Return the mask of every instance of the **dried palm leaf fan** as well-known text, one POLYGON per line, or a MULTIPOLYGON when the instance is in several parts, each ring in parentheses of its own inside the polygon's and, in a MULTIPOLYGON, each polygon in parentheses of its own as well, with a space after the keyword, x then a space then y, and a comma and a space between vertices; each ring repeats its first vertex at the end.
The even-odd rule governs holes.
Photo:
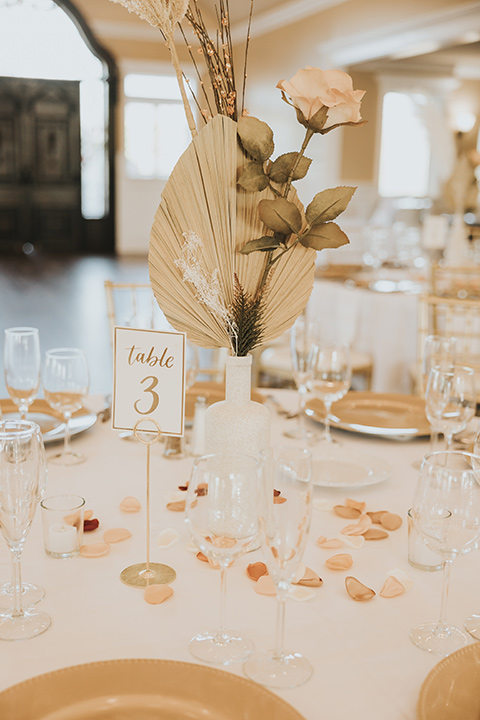
MULTIPOLYGON (((237 140, 237 123, 222 115, 216 115, 197 135, 177 163, 164 189, 151 231, 149 258, 150 279, 157 302, 175 330, 186 332, 192 343, 209 348, 232 347, 227 324, 214 314, 197 295, 194 285, 186 281, 176 262, 182 258, 182 248, 185 243, 184 233, 195 233, 202 242, 202 265, 208 277, 218 268, 221 291, 227 307, 233 303, 235 291, 235 275, 246 294, 254 297, 266 264, 265 254, 257 252, 245 256, 239 252, 246 242, 264 234, 264 227, 258 216, 258 204, 261 199, 275 197, 269 189, 259 192, 246 192, 237 185, 238 172, 248 161, 237 140)), ((262 332, 257 344, 273 340, 292 325, 307 303, 314 282, 315 251, 299 244, 276 263, 263 293, 261 318, 262 332)), ((288 199, 301 206, 293 189, 288 199)))

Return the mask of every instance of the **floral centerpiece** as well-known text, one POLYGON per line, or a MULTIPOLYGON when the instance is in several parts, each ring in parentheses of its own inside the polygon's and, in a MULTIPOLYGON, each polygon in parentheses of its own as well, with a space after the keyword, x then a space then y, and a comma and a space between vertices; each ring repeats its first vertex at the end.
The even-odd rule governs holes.
POLYGON ((230 29, 228 0, 220 0, 216 10, 218 26, 213 40, 204 22, 198 0, 134 0, 116 0, 160 30, 171 55, 193 140, 178 162, 165 186, 151 232, 149 260, 151 284, 159 305, 174 328, 185 332, 192 342, 208 348, 228 347, 232 355, 241 357, 286 331, 304 309, 313 287, 316 251, 348 244, 348 238, 334 221, 347 206, 356 188, 340 187, 319 191, 304 208, 293 183, 306 176, 312 162, 305 154, 314 135, 323 135, 339 127, 363 124, 359 110, 364 91, 354 90, 350 76, 342 71, 308 67, 297 72, 290 81, 282 80, 277 85, 285 102, 291 105, 306 133, 300 149, 274 157, 274 134, 266 123, 250 115, 245 107, 246 72, 253 0, 250 4, 241 91, 238 87, 230 29), (188 97, 189 83, 179 63, 174 34, 181 31, 200 80, 201 97, 192 96, 202 126, 199 131, 188 97), (209 81, 204 83, 195 58, 201 54, 209 81))

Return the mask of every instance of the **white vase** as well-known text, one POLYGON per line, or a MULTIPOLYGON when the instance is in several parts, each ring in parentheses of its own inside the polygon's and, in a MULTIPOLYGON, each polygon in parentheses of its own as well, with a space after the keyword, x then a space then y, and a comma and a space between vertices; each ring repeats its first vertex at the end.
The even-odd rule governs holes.
POLYGON ((214 453, 236 453, 248 455, 257 458, 261 450, 268 449, 270 442, 270 412, 264 405, 251 400, 251 377, 252 355, 241 357, 227 356, 225 380, 226 388, 225 400, 212 404, 207 410, 205 416, 205 449, 207 454, 214 453))

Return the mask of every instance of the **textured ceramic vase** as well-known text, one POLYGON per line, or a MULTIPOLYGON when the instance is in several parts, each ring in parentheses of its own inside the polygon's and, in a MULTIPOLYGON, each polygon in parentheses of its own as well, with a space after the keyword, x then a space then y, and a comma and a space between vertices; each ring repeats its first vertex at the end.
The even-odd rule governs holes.
POLYGON ((264 405, 251 400, 251 377, 252 355, 242 357, 227 356, 225 380, 226 386, 226 395, 225 400, 213 404, 207 409, 205 417, 205 447, 206 453, 236 453, 249 455, 257 458, 260 451, 269 447, 270 441, 270 412, 264 405))

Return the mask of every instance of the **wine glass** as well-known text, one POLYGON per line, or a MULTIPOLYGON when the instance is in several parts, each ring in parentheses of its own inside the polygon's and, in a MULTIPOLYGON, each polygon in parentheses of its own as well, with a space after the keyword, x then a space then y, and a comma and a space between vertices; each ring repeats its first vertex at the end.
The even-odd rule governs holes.
POLYGON ((277 688, 297 687, 307 681, 311 675, 312 668, 308 660, 299 653, 286 651, 284 647, 285 604, 287 595, 302 558, 307 540, 310 522, 313 495, 311 465, 311 455, 307 450, 278 447, 261 456, 262 481, 259 490, 259 521, 261 541, 267 567, 276 587, 277 607, 276 641, 274 650, 253 653, 244 664, 244 670, 247 676, 261 684, 277 688))
MULTIPOLYGON (((37 439, 38 455, 38 477, 37 498, 39 501, 43 498, 45 491, 48 471, 47 470, 47 464, 46 455, 40 428, 36 425, 35 435, 37 439)), ((22 606, 27 607, 37 604, 44 598, 45 594, 44 588, 34 583, 22 581, 21 584, 22 606)), ((0 612, 11 609, 14 604, 15 578, 12 572, 11 581, 0 584, 0 612)))
POLYGON ((422 625, 413 629, 410 634, 412 641, 421 648, 440 656, 446 656, 468 643, 468 636, 461 630, 447 623, 446 612, 451 564, 456 557, 475 548, 480 534, 480 476, 478 458, 469 453, 449 451, 426 454, 424 460, 415 498, 415 504, 417 529, 429 548, 444 558, 442 599, 439 621, 422 625))
POLYGON ((13 608, 0 615, 0 639, 11 640, 31 638, 45 631, 51 623, 50 617, 44 612, 31 607, 24 609, 21 587, 21 556, 25 541, 33 519, 38 499, 39 485, 42 475, 41 435, 37 424, 28 421, 5 420, 0 422, 0 528, 11 552, 13 584, 13 608))
POLYGON ((464 429, 475 414, 476 406, 475 373, 472 368, 456 365, 449 365, 445 367, 437 366, 431 368, 426 391, 426 415, 433 429, 444 434, 446 441, 446 449, 450 450, 452 446, 453 436, 464 429))
POLYGON ((290 333, 290 350, 292 366, 293 378, 298 391, 298 420, 297 427, 289 431, 284 432, 285 437, 304 440, 312 438, 312 433, 308 432, 306 425, 305 407, 307 392, 307 382, 312 376, 320 330, 318 323, 307 320, 304 316, 300 316, 292 327, 290 333))
POLYGON ((258 517, 256 499, 256 491, 258 484, 258 463, 254 458, 242 455, 220 453, 199 457, 194 462, 188 488, 186 504, 186 522, 193 540, 210 561, 220 567, 221 585, 220 623, 218 629, 197 634, 189 643, 189 649, 193 656, 206 662, 227 664, 244 661, 253 648, 252 642, 238 632, 225 629, 226 570, 237 558, 252 548, 258 537, 258 517))
POLYGON ((4 364, 6 388, 11 398, 20 411, 21 419, 25 419, 29 407, 37 397, 40 381, 40 367, 41 361, 40 354, 39 333, 38 328, 26 327, 5 328, 4 364))
POLYGON ((70 429, 69 422, 73 413, 79 410, 88 391, 89 383, 89 376, 86 356, 83 351, 75 348, 59 348, 46 351, 44 379, 44 389, 45 399, 52 408, 62 413, 65 425, 64 442, 63 451, 49 458, 51 462, 62 465, 71 465, 83 462, 85 458, 82 454, 73 452, 70 447, 70 429))
POLYGON ((349 347, 343 344, 319 344, 316 349, 315 360, 312 375, 307 382, 308 389, 323 402, 325 409, 324 431, 319 439, 325 443, 339 443, 330 434, 330 416, 332 403, 342 398, 348 391, 350 387, 352 374, 349 347))

